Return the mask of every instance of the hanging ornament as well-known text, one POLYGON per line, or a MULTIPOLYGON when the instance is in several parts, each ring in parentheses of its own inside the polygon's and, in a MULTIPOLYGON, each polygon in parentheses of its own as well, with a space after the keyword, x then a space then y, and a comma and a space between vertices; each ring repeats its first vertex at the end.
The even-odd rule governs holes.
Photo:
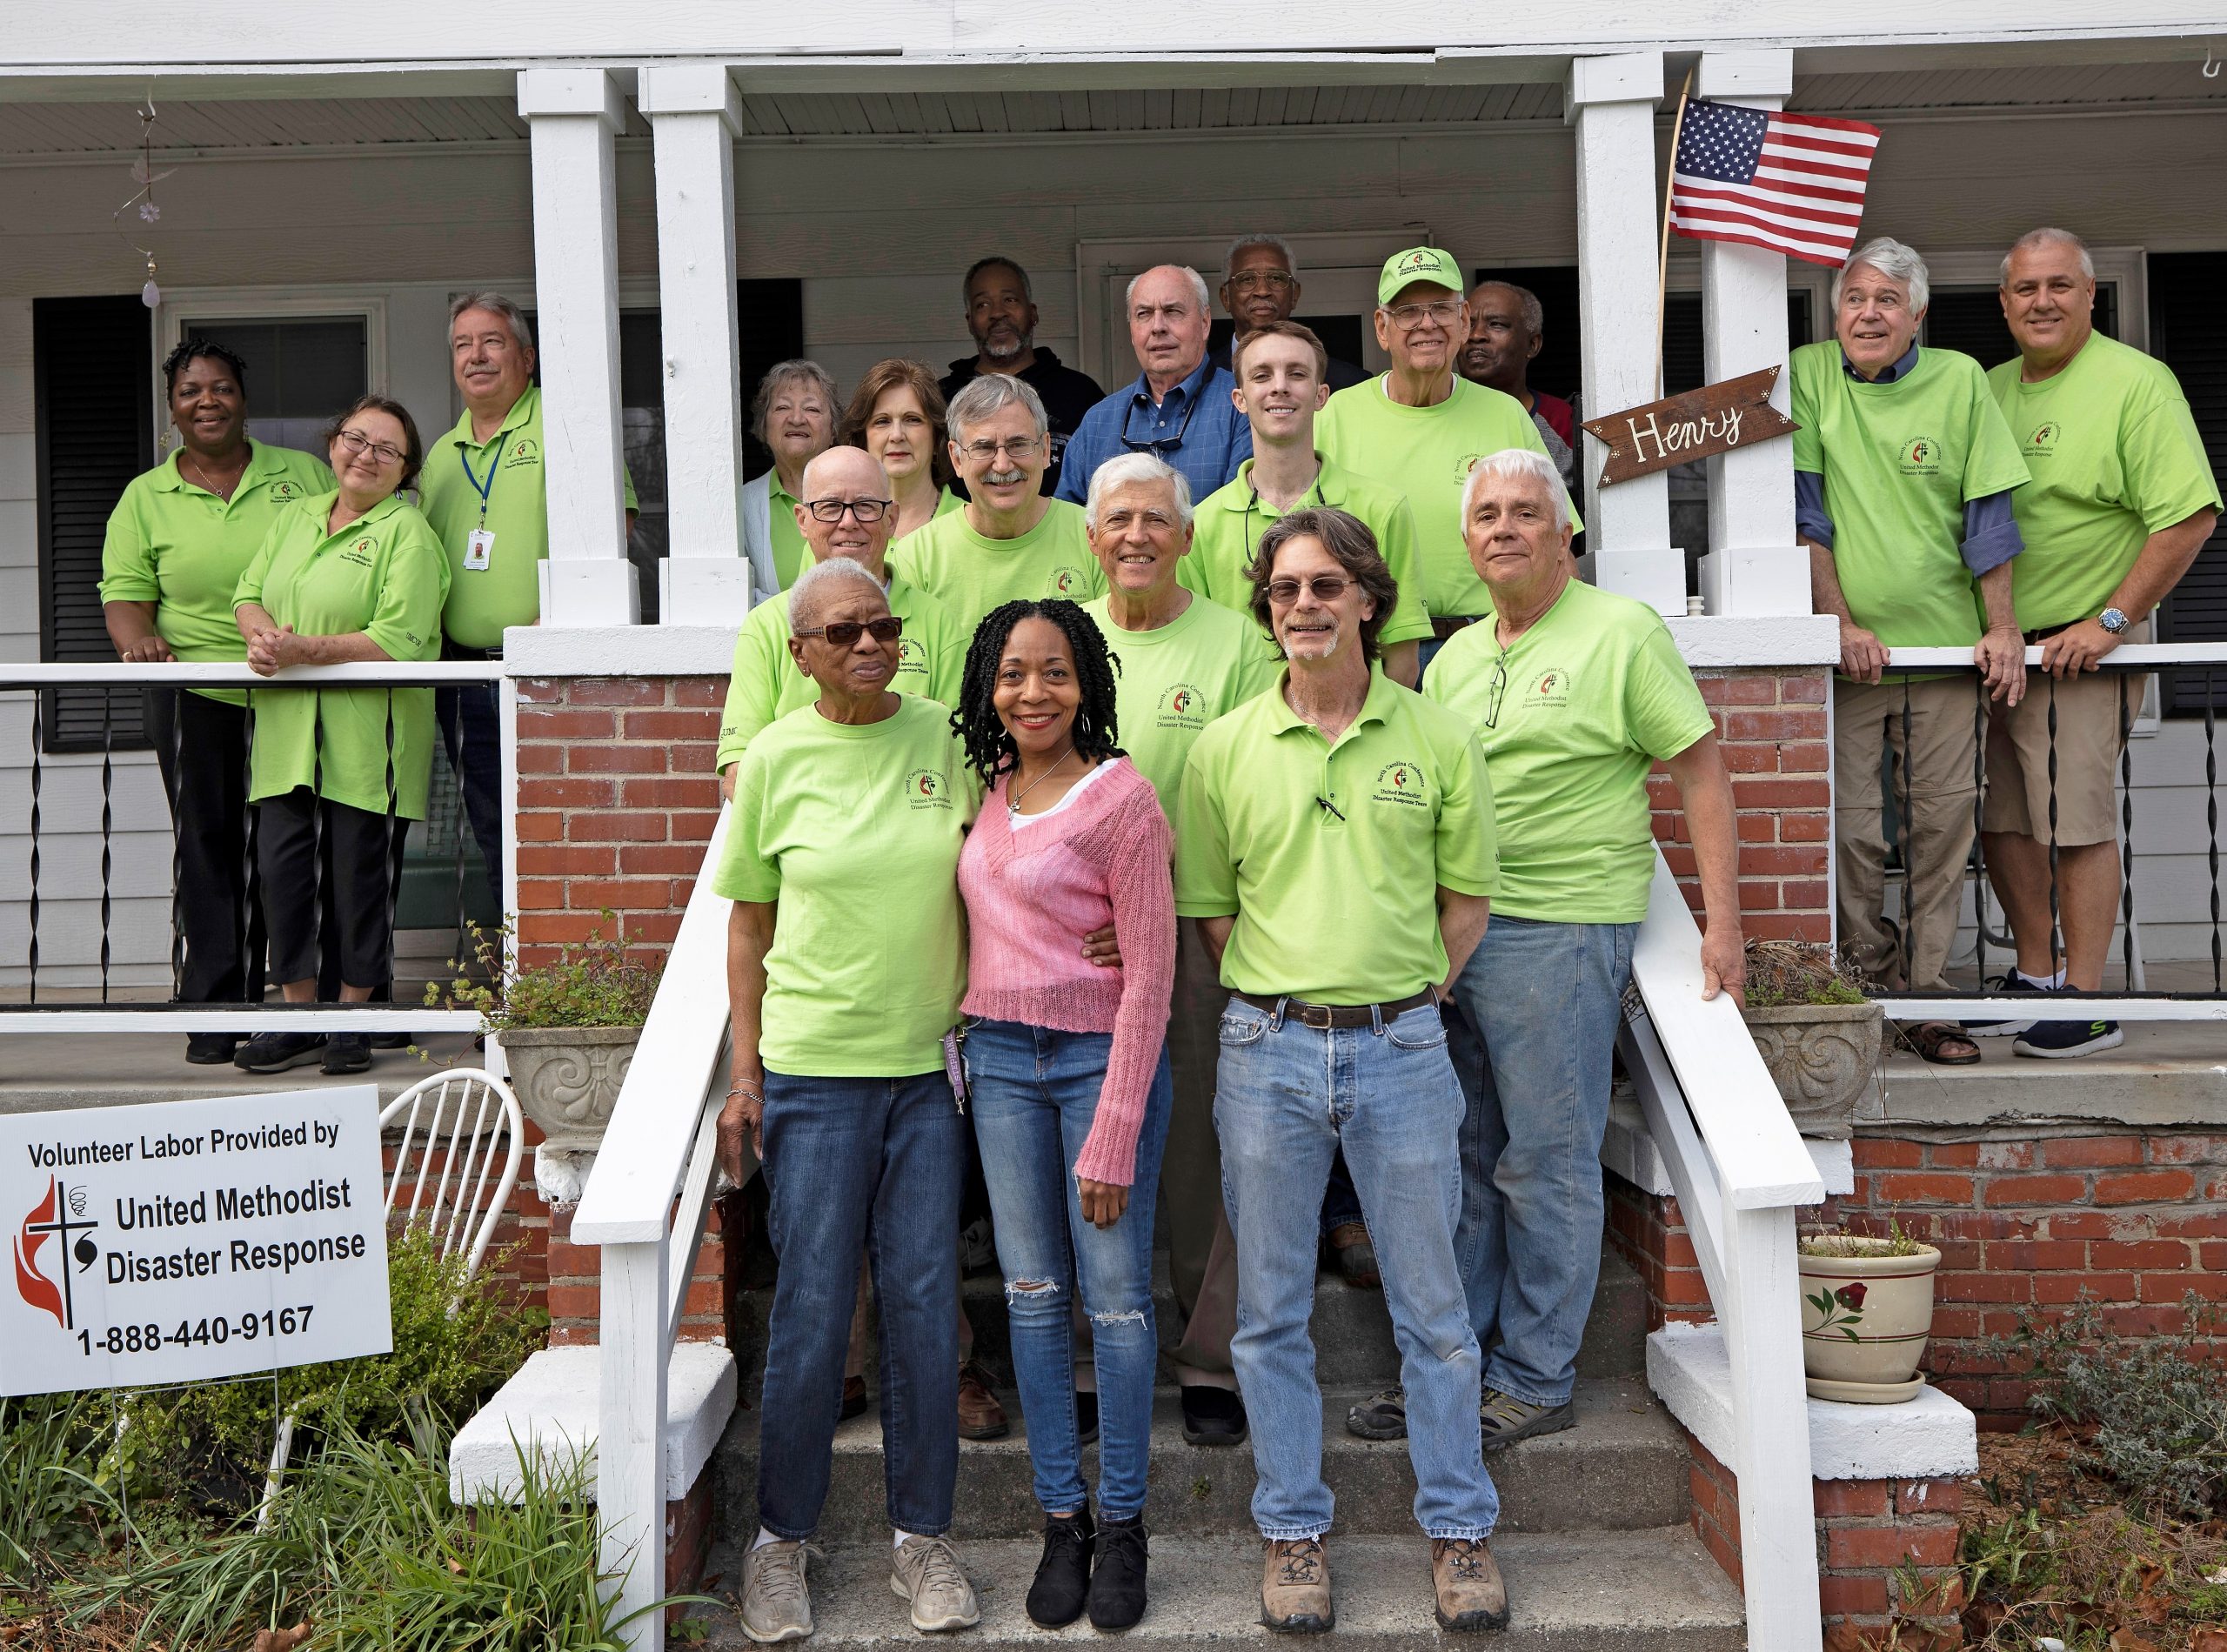
MULTIPOLYGON (((152 134, 158 117, 150 90, 144 106, 137 110, 142 124, 141 151, 130 166, 130 174, 138 189, 112 215, 113 220, 121 220, 124 213, 136 208, 138 222, 151 224, 161 220, 161 210, 154 197, 154 184, 175 170, 155 171, 152 159, 152 134)), ((142 303, 151 311, 160 304, 163 294, 156 278, 157 259, 152 249, 135 246, 135 251, 145 260, 147 278, 141 291, 142 303)))

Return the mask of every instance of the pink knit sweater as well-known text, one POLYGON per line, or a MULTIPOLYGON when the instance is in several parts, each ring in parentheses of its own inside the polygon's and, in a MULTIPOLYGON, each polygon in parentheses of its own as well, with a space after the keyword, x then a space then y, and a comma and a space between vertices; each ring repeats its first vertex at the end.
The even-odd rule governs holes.
POLYGON ((1033 822, 1016 836, 1009 822, 1006 778, 993 787, 961 853, 958 880, 968 913, 970 942, 966 1013, 1066 1031, 1111 1033, 1113 1040, 1094 1120, 1073 1172, 1087 1180, 1126 1186, 1133 1182, 1135 1147, 1167 1026, 1175 954, 1176 926, 1170 867, 1172 834, 1152 786, 1124 757, 1053 816, 1033 822), (1111 920, 1124 962, 1118 971, 1095 966, 1080 955, 1081 938, 1111 920))

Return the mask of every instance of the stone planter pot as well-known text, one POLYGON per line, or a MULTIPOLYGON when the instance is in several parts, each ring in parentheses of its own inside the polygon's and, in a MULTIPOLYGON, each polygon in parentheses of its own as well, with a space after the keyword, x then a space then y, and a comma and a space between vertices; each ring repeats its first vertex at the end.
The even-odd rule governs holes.
POLYGON ((1870 1082, 1880 1057, 1883 1027, 1883 1007, 1875 1002, 1858 1005, 1799 1005, 1744 1009, 1742 1016, 1798 1129, 1807 1136, 1847 1139, 1851 1136, 1856 1102, 1870 1082))
POLYGON ((523 1111, 542 1131, 546 1140, 536 1151, 537 1183, 547 1201, 559 1205, 576 1202, 613 1110, 642 1030, 638 1027, 616 1027, 513 1028, 492 1036, 501 1050, 523 1111))
POLYGON ((1933 1280, 1942 1254, 1929 1245, 1906 1255, 1889 1255, 1889 1240, 1856 1238, 1844 1242, 1857 1254, 1848 1255, 1798 1254, 1805 1372, 1812 1397, 1868 1403, 1891 1403, 1913 1397, 1924 1385, 1916 1374, 1928 1341, 1933 1302, 1933 1280))

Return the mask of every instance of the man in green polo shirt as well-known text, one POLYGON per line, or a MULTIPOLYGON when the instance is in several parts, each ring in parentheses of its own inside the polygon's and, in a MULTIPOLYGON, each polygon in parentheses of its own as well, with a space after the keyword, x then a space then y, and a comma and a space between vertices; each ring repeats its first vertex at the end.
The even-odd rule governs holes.
POLYGON ((1284 516, 1262 536, 1254 607, 1290 662, 1278 686, 1207 728, 1187 758, 1176 827, 1177 913, 1199 919, 1231 996, 1221 1024, 1215 1119, 1239 1269, 1240 1314, 1232 1354, 1250 1417, 1258 1481, 1252 1512, 1266 1542, 1261 1619, 1272 1630, 1328 1631, 1335 1621, 1322 1539, 1332 1522, 1332 1497, 1321 1475, 1321 1401, 1310 1338, 1320 1206, 1334 1150, 1342 1147, 1374 1237, 1407 1386, 1416 1520, 1431 1539, 1438 1622, 1448 1629, 1495 1629, 1508 1621, 1507 1593, 1486 1542, 1499 1512, 1478 1439, 1481 1356, 1461 1304, 1455 1238, 1463 1107, 1438 1001, 1482 935, 1497 880, 1491 790, 1477 740, 1460 718, 1388 680, 1376 665, 1379 631, 1398 593, 1367 527, 1344 512, 1311 507, 1284 516))
POLYGON ((1417 645, 1432 635, 1417 559, 1414 518, 1403 496, 1393 488, 1356 475, 1325 458, 1315 444, 1316 418, 1328 398, 1327 349, 1312 330, 1291 321, 1267 321, 1253 329, 1234 347, 1232 398, 1251 428, 1253 453, 1233 480, 1201 502, 1192 553, 1182 564, 1186 585, 1241 612, 1251 602, 1248 567, 1262 532, 1286 511, 1312 505, 1342 509, 1368 525, 1400 589, 1399 602, 1380 636, 1386 675, 1413 688, 1418 679, 1417 645))
MULTIPOLYGON (((1972 835, 1976 751, 1973 680, 1966 674, 1883 676, 1892 647, 1969 647, 1988 694, 2014 706, 2024 690, 2023 645, 2013 615, 2013 562, 2022 548, 2010 496, 2029 476, 1976 363, 1961 353, 1916 344, 1929 296, 1926 264, 1912 249, 1885 237, 1861 246, 1833 278, 1836 340, 1799 347, 1790 359, 1797 531, 1809 546, 1815 609, 1840 621, 1842 675, 1834 686, 1837 932, 1863 972, 1899 989, 1943 992, 1972 835), (1909 893, 1898 936, 1883 917, 1885 856, 1880 782, 1883 750, 1892 750, 1900 769, 1895 799, 1909 893)), ((1979 1051, 1956 1027, 1936 1020, 1905 1031, 1923 1058, 1949 1066, 1976 1063, 1979 1051)))
POLYGON ((1417 246, 1393 256, 1381 270, 1374 324, 1378 342, 1392 358, 1390 372, 1331 396, 1317 425, 1314 440, 1328 458, 1403 493, 1414 515, 1427 606, 1436 634, 1420 648, 1420 669, 1427 670, 1437 644, 1488 610, 1488 598, 1468 561, 1458 512, 1469 466, 1484 455, 1515 446, 1546 450, 1530 416, 1515 398, 1461 378, 1456 370, 1468 335, 1467 280, 1456 260, 1442 249, 1417 246))
MULTIPOLYGON (((2149 619, 2190 566, 2216 527, 2222 499, 2188 404, 2170 368, 2093 329, 2094 265, 2083 244, 2067 231, 2043 228, 2020 238, 2003 262, 2000 303, 2021 353, 1990 371, 1987 378, 2034 479, 2012 497, 2023 545, 2016 592, 2017 623, 2053 680, 1996 717, 1988 737, 1984 840, 1987 868, 2016 940, 2017 961, 2001 983, 2003 991, 2098 990, 2121 901, 2117 770, 2139 688, 2133 673, 2097 670, 2122 641, 2149 641, 2149 619), (2062 953, 2053 940, 2052 916, 2062 926, 2062 953)), ((2016 1033, 2017 1054, 2077 1057, 2123 1042, 2115 1021, 2014 1020, 1971 1028, 1983 1033, 2016 1033)))
MULTIPOLYGON (((498 292, 467 292, 451 303, 450 340, 452 370, 465 410, 454 428, 431 443, 419 482, 420 508, 444 545, 451 578, 442 619, 442 659, 481 660, 500 658, 505 629, 538 623, 539 565, 549 553, 541 391, 532 380, 537 359, 530 323, 517 304, 498 292)), ((456 774, 498 910, 505 901, 499 723, 492 685, 438 689, 435 704, 450 765, 456 774)), ((630 532, 638 502, 629 478, 625 497, 630 532)))
POLYGON ((1009 600, 1059 598, 1081 602, 1105 593, 1106 581, 1091 551, 1082 509, 1071 503, 1042 496, 1040 485, 1050 456, 1047 415, 1034 389, 1010 374, 986 374, 971 380, 953 399, 946 412, 951 461, 966 482, 970 498, 963 510, 939 516, 897 543, 893 564, 914 585, 941 600, 970 637, 985 614, 1009 600))

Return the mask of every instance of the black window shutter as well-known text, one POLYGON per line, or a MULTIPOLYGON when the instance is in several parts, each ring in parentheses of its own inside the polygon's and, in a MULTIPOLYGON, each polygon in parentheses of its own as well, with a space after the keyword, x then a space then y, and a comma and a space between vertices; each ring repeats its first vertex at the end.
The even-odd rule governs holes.
MULTIPOLYGON (((36 299, 33 307, 42 659, 49 662, 114 661, 97 590, 106 522, 127 484, 154 464, 150 315, 137 295, 106 297, 36 299)), ((113 723, 107 732, 117 747, 144 746, 140 696, 92 689, 48 690, 43 715, 45 751, 98 750, 104 740, 104 700, 112 701, 113 723)))
MULTIPOLYGON (((746 427, 757 387, 766 371, 781 361, 800 358, 805 352, 802 281, 795 278, 742 278, 738 282, 739 359, 738 391, 741 418, 746 423, 744 477, 755 477, 772 467, 772 455, 746 427)), ((840 407, 830 411, 839 420, 840 407)))
MULTIPOLYGON (((2215 477, 2227 476, 2227 324, 2218 309, 2218 294, 2227 278, 2227 251, 2151 254, 2148 258, 2150 335, 2153 352, 2174 371, 2190 406, 2215 477)), ((2217 529, 2163 608, 2160 639, 2181 642, 2227 642, 2227 528, 2217 529)), ((2194 672, 2169 673, 2170 712, 2194 712, 2204 707, 2204 679, 2194 672)), ((2227 710, 2227 672, 2215 678, 2214 705, 2227 710)))

